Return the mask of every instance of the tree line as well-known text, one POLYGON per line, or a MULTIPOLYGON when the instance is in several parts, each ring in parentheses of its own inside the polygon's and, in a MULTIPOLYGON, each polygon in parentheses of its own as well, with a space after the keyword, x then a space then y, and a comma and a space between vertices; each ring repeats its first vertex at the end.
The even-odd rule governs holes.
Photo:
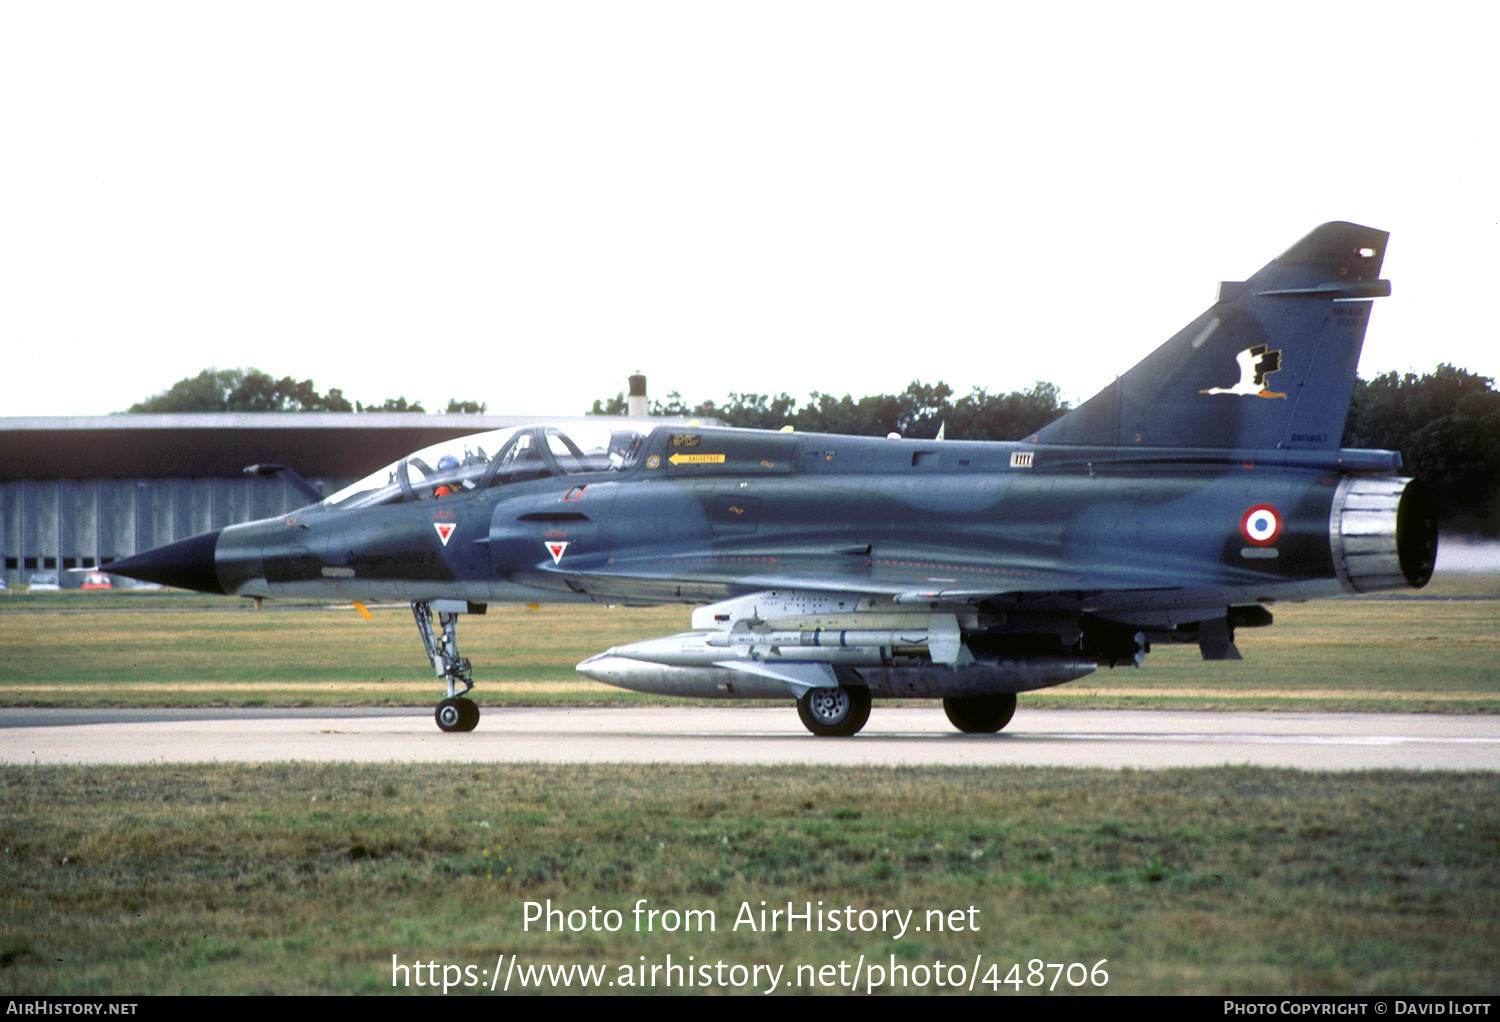
MULTIPOLYGON (((127 413, 274 412, 392 412, 426 413, 420 402, 408 402, 405 397, 388 398, 378 405, 349 401, 338 387, 321 394, 310 379, 298 381, 290 377, 277 379, 256 368, 222 370, 210 368, 193 377, 182 379, 164 391, 131 406, 127 413)), ((485 413, 487 403, 449 400, 446 413, 485 413)))
MULTIPOLYGON (((1013 440, 1028 435, 1070 409, 1056 385, 1039 381, 1027 390, 995 395, 980 387, 955 400, 952 388, 942 382, 929 385, 915 380, 898 394, 874 395, 856 399, 847 394, 842 397, 815 391, 800 408, 796 399, 787 394, 730 393, 725 401, 686 402, 677 391, 651 403, 650 414, 659 416, 715 418, 735 427, 778 429, 790 425, 797 431, 882 436, 895 432, 903 436, 936 437, 940 428, 947 439, 988 440, 1013 440)), ((596 400, 589 414, 625 414, 626 399, 623 393, 603 402, 596 400)))

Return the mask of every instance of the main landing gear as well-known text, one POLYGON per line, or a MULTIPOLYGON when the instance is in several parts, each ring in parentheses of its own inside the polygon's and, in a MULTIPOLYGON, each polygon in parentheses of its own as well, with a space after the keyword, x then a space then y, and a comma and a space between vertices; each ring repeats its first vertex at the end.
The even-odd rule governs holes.
POLYGON ((950 722, 959 730, 966 733, 996 733, 1009 723, 1016 709, 1017 697, 1011 693, 965 697, 951 697, 943 699, 943 707, 950 722))
POLYGON ((469 659, 457 655, 456 626, 457 612, 444 609, 440 604, 437 613, 437 629, 432 620, 433 606, 429 601, 413 601, 411 606, 420 636, 438 677, 446 680, 447 697, 436 706, 435 717, 438 727, 445 732, 466 732, 474 729, 481 717, 477 704, 466 696, 473 686, 469 659))
MULTIPOLYGON (((858 733, 868 720, 871 708, 870 689, 861 686, 809 688, 797 701, 798 713, 805 727, 815 735, 823 737, 847 737, 858 733)), ((1016 709, 1017 697, 1012 693, 944 698, 943 707, 951 723, 961 731, 975 734, 999 732, 1009 723, 1016 709)))
POLYGON ((805 727, 815 735, 823 737, 847 737, 855 734, 867 723, 872 705, 869 688, 859 687, 821 687, 808 689, 797 701, 798 713, 805 727))

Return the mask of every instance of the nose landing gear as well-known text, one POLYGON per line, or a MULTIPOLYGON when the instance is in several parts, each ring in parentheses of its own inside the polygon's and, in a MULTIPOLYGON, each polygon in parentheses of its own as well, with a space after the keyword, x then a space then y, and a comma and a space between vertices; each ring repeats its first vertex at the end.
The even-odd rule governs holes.
MULTIPOLYGON (((433 603, 428 601, 413 601, 411 607, 425 649, 438 677, 446 680, 447 696, 436 706, 435 717, 438 727, 445 732, 466 732, 474 729, 480 718, 480 710, 476 703, 465 696, 473 687, 470 660, 458 655, 456 641, 456 621, 459 609, 448 609, 456 601, 437 601, 437 628, 432 621, 433 603)), ((474 605, 463 605, 465 612, 473 612, 474 605)))

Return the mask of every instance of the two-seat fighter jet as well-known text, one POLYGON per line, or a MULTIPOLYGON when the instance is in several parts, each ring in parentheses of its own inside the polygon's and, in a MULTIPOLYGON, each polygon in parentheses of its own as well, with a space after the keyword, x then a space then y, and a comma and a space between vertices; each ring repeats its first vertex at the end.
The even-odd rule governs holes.
POLYGON ((1372 300, 1390 293, 1379 274, 1388 234, 1345 222, 1322 225, 1245 282, 1221 284, 1218 302, 1099 394, 1030 437, 1007 443, 852 437, 620 421, 511 428, 427 448, 291 515, 224 528, 109 564, 111 573, 208 592, 245 596, 409 601, 430 661, 448 689, 435 714, 443 731, 470 731, 478 722, 469 662, 457 653, 456 617, 498 602, 696 603, 690 632, 618 646, 577 665, 583 674, 627 689, 700 698, 791 698, 814 735, 853 736, 868 720, 872 697, 940 698, 951 723, 964 732, 997 732, 1012 718, 1018 693, 1071 681, 1104 666, 1139 665, 1153 643, 1196 643, 1205 659, 1238 659, 1237 631, 1271 624, 1275 602, 1425 585, 1435 563, 1437 522, 1425 486, 1402 475, 1399 453, 1338 449, 1372 300))

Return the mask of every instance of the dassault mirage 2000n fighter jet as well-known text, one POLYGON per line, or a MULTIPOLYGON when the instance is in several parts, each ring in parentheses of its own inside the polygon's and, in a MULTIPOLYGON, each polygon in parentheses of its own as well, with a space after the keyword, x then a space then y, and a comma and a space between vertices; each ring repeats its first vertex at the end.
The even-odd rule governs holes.
POLYGON ((110 572, 220 594, 410 600, 426 651, 448 690, 435 715, 443 730, 469 731, 478 721, 469 663, 456 651, 456 615, 501 602, 697 603, 690 632, 615 647, 578 665, 583 674, 625 688, 697 698, 794 698, 805 726, 817 735, 853 735, 866 723, 872 697, 939 697, 952 723, 965 732, 997 732, 1012 718, 1017 693, 1070 681, 1104 666, 1139 665, 1153 642, 1196 642, 1205 659, 1237 659, 1236 631, 1271 624, 1274 602, 1426 584, 1435 561, 1436 527, 1431 499, 1393 452, 1338 449, 1372 299, 1390 293, 1379 274, 1388 234, 1345 222, 1324 224, 1245 282, 1223 284, 1216 304, 1102 392, 1030 437, 1009 443, 884 439, 626 422, 522 426, 427 449, 290 516, 229 527, 112 563, 110 572))

